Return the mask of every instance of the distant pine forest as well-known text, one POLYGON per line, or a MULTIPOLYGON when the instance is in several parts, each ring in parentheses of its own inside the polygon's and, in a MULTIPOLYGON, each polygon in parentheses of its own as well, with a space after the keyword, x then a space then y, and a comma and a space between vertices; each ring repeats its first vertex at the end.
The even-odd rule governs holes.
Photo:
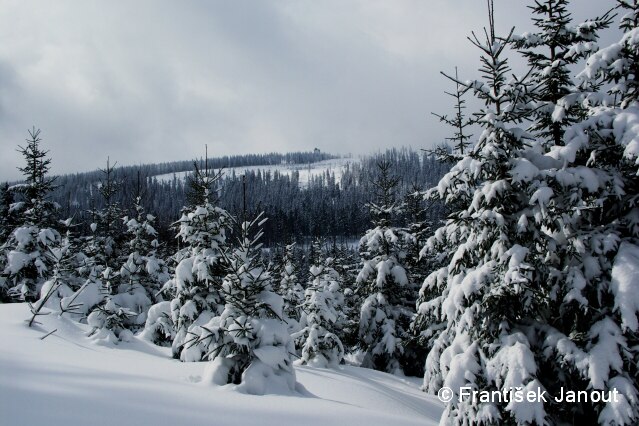
MULTIPOLYGON (((448 169, 450 164, 440 162, 429 152, 402 147, 361 157, 344 158, 323 152, 307 152, 252 154, 134 166, 117 166, 117 159, 109 159, 116 188, 112 201, 125 211, 132 209, 136 195, 140 193, 143 207, 155 216, 159 240, 170 248, 178 244, 171 225, 180 218, 182 208, 189 204, 189 175, 196 169, 222 170, 223 175, 216 196, 218 205, 239 218, 246 208, 247 215, 252 216, 263 211, 268 220, 264 225, 262 241, 267 248, 292 242, 306 243, 320 235, 334 244, 354 243, 371 225, 369 210, 366 206, 373 193, 371 185, 376 176, 379 161, 388 161, 394 174, 399 180, 397 195, 404 198, 435 185, 448 169), (307 182, 300 183, 299 171, 289 171, 292 165, 315 167, 307 182), (339 160, 337 170, 330 160, 339 160)), ((57 176, 50 200, 58 204, 62 217, 73 217, 73 222, 85 229, 93 222, 91 214, 105 207, 105 201, 98 190, 106 178, 107 160, 103 170, 57 176)), ((418 211, 407 211, 397 219, 399 227, 414 222, 414 215, 422 215, 421 220, 436 221, 444 215, 442 206, 434 205, 418 211)))

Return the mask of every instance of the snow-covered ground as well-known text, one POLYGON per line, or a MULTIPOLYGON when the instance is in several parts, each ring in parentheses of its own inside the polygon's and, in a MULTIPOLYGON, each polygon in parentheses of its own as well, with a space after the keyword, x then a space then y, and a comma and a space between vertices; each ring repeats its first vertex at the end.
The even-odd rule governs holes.
POLYGON ((54 314, 38 318, 43 324, 27 328, 28 307, 24 304, 7 304, 0 307, 0 425, 163 425, 368 425, 433 425, 438 423, 444 406, 435 398, 418 390, 419 381, 355 367, 343 366, 336 370, 296 367, 297 380, 302 386, 299 394, 254 396, 236 392, 231 386, 219 387, 201 382, 206 363, 184 363, 171 359, 169 348, 160 348, 138 339, 112 347, 98 345, 85 336, 88 327, 54 314), (55 333, 41 340, 42 336, 55 329, 55 333))
MULTIPOLYGON (((312 176, 317 176, 329 171, 335 175, 336 182, 340 183, 342 175, 348 164, 359 163, 359 158, 340 158, 336 159, 331 159, 309 164, 289 164, 250 166, 228 168, 224 169, 224 175, 231 175, 234 171, 237 176, 242 176, 248 171, 262 171, 262 173, 269 172, 272 174, 276 171, 283 175, 290 175, 295 171, 299 171, 299 182, 301 187, 307 186, 309 181, 312 176)), ((192 171, 187 172, 173 173, 153 176, 159 180, 157 181, 164 182, 170 181, 175 177, 179 180, 184 180, 192 171)))

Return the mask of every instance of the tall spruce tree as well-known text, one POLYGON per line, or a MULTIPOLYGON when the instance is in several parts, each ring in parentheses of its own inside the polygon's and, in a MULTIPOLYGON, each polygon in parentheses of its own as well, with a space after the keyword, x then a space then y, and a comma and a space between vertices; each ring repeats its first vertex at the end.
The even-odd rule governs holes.
POLYGON ((18 168, 25 177, 25 183, 14 186, 13 190, 22 195, 22 203, 19 209, 28 223, 40 226, 53 226, 57 224, 57 206, 47 198, 55 188, 55 177, 48 177, 51 161, 48 157, 48 151, 41 149, 40 129, 33 129, 28 131, 30 137, 26 139, 27 144, 23 147, 19 146, 18 151, 23 155, 26 165, 18 168))
POLYGON ((540 291, 548 275, 548 256, 552 260, 553 240, 534 219, 541 215, 549 195, 546 185, 536 175, 537 167, 529 160, 541 148, 521 127, 531 110, 530 83, 524 78, 508 77, 510 70, 506 54, 513 30, 505 37, 496 37, 492 1, 489 1, 489 24, 483 40, 474 34, 469 39, 481 52, 481 79, 462 83, 484 106, 474 115, 482 131, 473 147, 429 193, 430 197, 444 201, 451 209, 445 224, 428 241, 423 251, 433 253, 442 266, 428 276, 420 293, 419 314, 427 317, 430 352, 425 365, 424 388, 435 393, 444 385, 456 393, 446 407, 444 416, 450 424, 547 424, 547 407, 543 403, 512 400, 507 403, 460 398, 459 391, 463 386, 473 390, 505 392, 518 387, 524 391, 544 389, 535 351, 539 343, 534 331, 548 296, 540 291))
POLYGON ((41 146, 40 130, 33 129, 29 131, 26 145, 18 150, 24 158, 25 166, 17 168, 24 174, 25 181, 7 189, 19 195, 21 199, 10 207, 13 213, 20 218, 2 248, 3 256, 7 255, 4 264, 5 287, 11 299, 33 301, 37 299, 41 285, 50 277, 53 264, 51 258, 47 257, 48 249, 60 243, 61 236, 57 229, 57 205, 47 198, 55 187, 53 178, 48 177, 51 160, 41 146))
POLYGON ((547 180, 554 196, 548 200, 547 222, 555 224, 556 239, 564 241, 557 253, 559 261, 558 272, 553 284, 546 324, 542 324, 539 331, 544 343, 541 361, 552 378, 550 390, 557 394, 561 389, 577 391, 590 390, 618 392, 617 397, 596 401, 584 401, 553 407, 551 418, 553 422, 597 423, 604 425, 635 425, 639 419, 639 390, 637 361, 639 357, 639 300, 636 289, 639 278, 639 182, 637 166, 639 159, 639 112, 637 85, 639 50, 639 6, 637 1, 618 1, 623 35, 619 41, 592 54, 587 60, 585 69, 578 75, 582 89, 590 89, 577 98, 566 95, 559 103, 568 107, 579 101, 588 105, 586 117, 566 130, 563 143, 551 146, 548 155, 560 165, 547 173, 547 180))

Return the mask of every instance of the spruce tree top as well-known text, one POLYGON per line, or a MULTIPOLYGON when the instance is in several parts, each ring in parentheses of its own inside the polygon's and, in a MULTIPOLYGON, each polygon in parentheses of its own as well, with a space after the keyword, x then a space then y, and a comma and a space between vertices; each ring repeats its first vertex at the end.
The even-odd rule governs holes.
POLYGON ((402 203, 397 201, 395 194, 396 188, 400 182, 400 178, 391 175, 391 169, 392 165, 390 161, 382 160, 377 164, 379 172, 377 178, 371 182, 373 186, 375 201, 368 203, 372 222, 375 227, 387 227, 391 225, 391 220, 394 215, 401 213, 402 207, 402 203))
POLYGON ((579 121, 585 114, 585 110, 577 103, 568 108, 564 104, 558 105, 565 96, 575 93, 575 86, 571 78, 572 71, 570 67, 597 50, 598 31, 610 25, 609 13, 576 25, 572 25, 572 17, 568 10, 569 0, 536 0, 533 6, 529 6, 535 16, 531 19, 539 31, 511 37, 513 44, 527 60, 531 69, 531 78, 537 83, 532 89, 533 102, 530 107, 536 117, 531 129, 541 137, 557 145, 562 145, 564 132, 567 127, 579 121))
POLYGON ((42 150, 40 145, 42 141, 40 137, 41 130, 34 128, 28 131, 30 137, 26 139, 27 145, 19 147, 18 151, 23 155, 26 165, 18 168, 25 177, 25 184, 17 185, 11 188, 24 195, 25 209, 25 219, 35 225, 47 225, 51 224, 53 211, 55 208, 54 204, 46 200, 47 196, 56 188, 54 184, 55 178, 47 178, 50 167, 51 159, 47 157, 48 151, 42 150))

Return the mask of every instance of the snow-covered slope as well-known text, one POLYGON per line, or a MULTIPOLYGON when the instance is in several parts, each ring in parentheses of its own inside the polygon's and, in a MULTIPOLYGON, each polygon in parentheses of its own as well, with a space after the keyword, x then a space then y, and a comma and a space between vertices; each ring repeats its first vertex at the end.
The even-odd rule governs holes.
POLYGON ((436 399, 419 391, 417 380, 405 379, 370 370, 347 366, 334 370, 296 367, 297 380, 306 389, 297 395, 276 395, 256 396, 237 393, 231 386, 219 387, 202 383, 201 379, 206 363, 183 363, 170 359, 170 349, 157 347, 138 339, 113 347, 97 345, 85 336, 88 327, 53 314, 40 318, 41 325, 29 329, 24 321, 28 316, 28 307, 23 304, 0 305, 0 425, 68 425, 79 424, 102 425, 331 425, 433 425, 438 423, 443 407, 436 399), (42 340, 42 336, 54 329, 58 331, 42 340))
MULTIPOLYGON (((299 182, 301 187, 306 187, 312 176, 317 176, 329 171, 334 174, 337 183, 341 182, 341 177, 348 164, 359 163, 361 159, 355 158, 340 158, 336 159, 326 160, 308 164, 290 164, 270 165, 252 166, 228 168, 224 169, 224 175, 227 176, 233 173, 237 176, 243 176, 246 171, 253 172, 261 171, 263 173, 269 172, 272 174, 276 171, 283 175, 290 175, 296 170, 299 174, 299 182)), ((188 172, 172 173, 154 176, 158 181, 163 182, 170 181, 175 177, 179 180, 183 180, 193 172, 189 171, 188 172)))

